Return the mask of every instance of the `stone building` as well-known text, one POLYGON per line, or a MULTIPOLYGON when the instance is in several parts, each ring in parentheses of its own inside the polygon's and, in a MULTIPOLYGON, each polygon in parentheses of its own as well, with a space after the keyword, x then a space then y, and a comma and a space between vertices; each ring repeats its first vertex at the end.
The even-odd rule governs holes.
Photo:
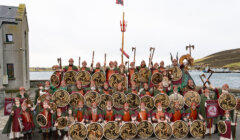
POLYGON ((24 86, 26 89, 30 89, 29 70, 29 47, 28 34, 29 32, 26 8, 24 4, 20 4, 19 7, 7 6, 0 6, 0 93, 4 94, 4 90, 17 90, 20 86, 24 86))

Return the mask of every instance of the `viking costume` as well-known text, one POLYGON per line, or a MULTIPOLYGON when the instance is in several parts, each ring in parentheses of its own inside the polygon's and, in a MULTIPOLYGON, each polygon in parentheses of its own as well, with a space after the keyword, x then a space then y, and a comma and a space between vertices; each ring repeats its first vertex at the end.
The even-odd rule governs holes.
POLYGON ((32 139, 31 134, 31 133, 34 128, 34 124, 33 120, 32 113, 29 108, 28 109, 26 104, 24 105, 27 107, 22 109, 22 115, 21 113, 23 127, 24 139, 28 139, 28 140, 32 139))
MULTIPOLYGON (((182 114, 183 116, 184 111, 178 107, 179 108, 173 107, 175 108, 170 109, 168 112, 170 116, 171 120, 171 122, 174 122, 182 119, 182 114)), ((177 103, 176 101, 174 106, 179 105, 178 101, 177 103)))
MULTIPOLYGON (((217 123, 217 118, 207 118, 207 114, 206 116, 207 112, 206 113, 207 109, 207 104, 206 102, 207 100, 211 100, 209 96, 205 96, 204 94, 201 94, 201 99, 200 106, 199 110, 201 115, 203 116, 204 120, 208 120, 206 121, 207 123, 207 129, 206 134, 211 132, 212 133, 214 133, 216 128, 215 124, 217 123)), ((214 98, 216 101, 217 97, 216 94, 215 94, 214 98)))
MULTIPOLYGON (((226 129, 227 129, 225 133, 226 134, 220 134, 220 140, 232 140, 233 136, 232 135, 232 130, 231 126, 235 126, 235 123, 232 123, 232 121, 230 117, 230 116, 225 117, 227 116, 223 117, 223 121, 224 121, 226 125, 226 129)), ((226 112, 224 113, 229 115, 229 111, 224 111, 226 112)))
POLYGON ((101 112, 100 108, 96 107, 96 108, 91 107, 93 108, 88 108, 87 113, 87 120, 91 122, 97 122, 103 120, 102 110, 101 112))
POLYGON ((15 100, 15 103, 12 108, 12 111, 6 124, 2 132, 4 134, 9 134, 9 138, 11 139, 15 138, 19 138, 23 136, 21 132, 22 132, 22 111, 21 107, 20 102, 19 100, 15 100))

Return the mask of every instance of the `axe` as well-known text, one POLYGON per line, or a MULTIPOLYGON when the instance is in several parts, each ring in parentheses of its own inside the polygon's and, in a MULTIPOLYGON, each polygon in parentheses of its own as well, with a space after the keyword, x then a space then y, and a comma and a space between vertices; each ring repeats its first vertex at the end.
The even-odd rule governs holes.
POLYGON ((133 61, 135 62, 136 51, 136 47, 132 47, 132 51, 134 52, 134 60, 133 61))
POLYGON ((203 75, 199 75, 200 78, 203 84, 204 84, 204 81, 202 77, 206 78, 205 74, 201 74, 203 75))
POLYGON ((207 79, 204 83, 204 85, 205 87, 206 83, 210 83, 209 84, 211 83, 208 81, 211 77, 214 72, 215 71, 213 71, 210 69, 209 68, 207 72, 210 72, 210 74, 207 79))

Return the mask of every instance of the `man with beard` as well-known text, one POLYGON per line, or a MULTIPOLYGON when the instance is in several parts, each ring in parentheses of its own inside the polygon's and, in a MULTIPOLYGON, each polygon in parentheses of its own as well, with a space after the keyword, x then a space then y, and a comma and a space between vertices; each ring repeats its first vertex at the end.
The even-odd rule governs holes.
POLYGON ((98 107, 96 102, 93 102, 92 105, 92 107, 88 109, 88 114, 87 112, 88 115, 87 116, 88 120, 90 123, 95 122, 102 122, 103 120, 102 112, 101 111, 98 107))
POLYGON ((149 88, 148 83, 144 83, 143 86, 143 88, 140 92, 140 97, 142 97, 146 95, 147 96, 153 96, 152 93, 152 89, 149 88))
POLYGON ((182 118, 182 116, 184 112, 180 107, 179 102, 177 101, 175 102, 174 103, 174 107, 171 109, 170 109, 168 113, 170 113, 172 123, 173 122, 183 119, 182 118))
POLYGON ((29 108, 26 106, 28 106, 24 101, 21 107, 22 107, 22 115, 21 113, 22 121, 23 129, 24 139, 26 139, 31 140, 32 138, 32 130, 34 130, 34 126, 32 114, 33 108, 29 108))
POLYGON ((81 66, 80 71, 88 71, 90 74, 90 68, 87 67, 87 62, 84 60, 82 63, 82 68, 81 66))
POLYGON ((43 92, 47 93, 52 95, 54 92, 54 90, 52 86, 50 86, 50 82, 48 81, 45 82, 45 88, 44 86, 43 92))
POLYGON ((9 118, 2 132, 2 134, 7 134, 9 135, 9 139, 20 139, 20 137, 23 137, 21 127, 20 120, 22 119, 21 114, 22 110, 21 107, 20 100, 16 98, 15 100, 15 104, 13 104, 11 114, 10 113, 9 118))
POLYGON ((154 73, 158 73, 159 71, 159 67, 158 63, 155 63, 153 67, 151 68, 152 76, 154 73))
POLYGON ((137 86, 135 82, 131 82, 131 88, 129 88, 127 93, 139 94, 138 93, 137 86))
POLYGON ((131 78, 133 74, 137 72, 137 69, 135 67, 135 62, 131 62, 130 64, 130 68, 129 68, 127 73, 128 79, 128 83, 130 83, 130 85, 129 85, 131 88, 131 78))
POLYGON ((159 71, 162 73, 164 70, 165 72, 164 61, 161 61, 160 64, 159 71))
POLYGON ((210 97, 210 93, 209 89, 205 88, 203 90, 203 94, 201 94, 201 99, 200 106, 199 110, 200 108, 200 113, 207 122, 207 125, 206 134, 211 133, 211 134, 215 132, 216 128, 217 118, 207 118, 207 102, 205 101, 210 100, 215 100, 217 99, 217 95, 216 94, 212 97, 211 95, 210 97))
POLYGON ((162 122, 170 122, 170 118, 169 118, 167 113, 166 112, 162 107, 162 105, 159 101, 159 103, 157 103, 157 106, 155 110, 153 111, 152 116, 152 121, 155 122, 159 122, 157 123, 162 122))
POLYGON ((106 81, 108 82, 112 74, 116 73, 115 69, 114 64, 111 60, 109 63, 109 67, 105 69, 106 75, 106 81))
POLYGON ((158 88, 154 90, 154 97, 159 94, 167 94, 168 93, 168 89, 163 87, 163 83, 161 82, 160 82, 157 87, 158 88))
POLYGON ((76 85, 72 86, 71 87, 71 92, 68 93, 80 93, 83 97, 85 94, 85 92, 82 86, 82 85, 81 81, 76 81, 76 85))
POLYGON ((186 116, 184 118, 185 121, 192 122, 195 120, 199 119, 204 120, 204 119, 200 113, 199 112, 199 108, 198 110, 196 102, 193 101, 191 105, 191 107, 189 107, 189 108, 185 110, 186 116))
POLYGON ((118 63, 119 62, 115 61, 113 62, 114 66, 114 70, 117 72, 119 72, 118 63))
POLYGON ((225 122, 227 128, 225 129, 227 129, 225 134, 220 134, 220 140, 232 140, 233 137, 232 132, 232 128, 230 127, 238 125, 236 124, 238 123, 233 123, 232 121, 232 117, 231 119, 230 114, 228 110, 227 111, 226 109, 225 114, 223 118, 224 123, 225 122))
POLYGON ((64 67, 63 71, 65 72, 70 71, 76 71, 77 73, 78 69, 74 64, 73 66, 74 61, 71 57, 68 62, 69 62, 69 65, 65 67, 64 67))
POLYGON ((63 130, 65 129, 59 130, 58 130, 56 128, 58 127, 57 119, 61 117, 66 117, 67 115, 67 113, 62 111, 62 109, 61 108, 57 108, 57 110, 55 114, 53 116, 54 120, 53 118, 54 126, 54 130, 55 128, 56 129, 54 132, 53 133, 55 139, 61 139, 59 140, 64 139, 62 138, 66 135, 66 131, 63 130))
POLYGON ((146 110, 146 107, 144 102, 143 101, 140 105, 140 109, 137 110, 137 119, 139 122, 147 120, 150 122, 151 122, 151 116, 150 112, 146 110))
POLYGON ((188 80, 188 82, 187 86, 183 87, 180 87, 183 97, 188 91, 197 91, 196 88, 195 84, 194 84, 193 80, 189 79, 191 80, 188 80))
MULTIPOLYGON (((222 85, 222 88, 218 88, 220 89, 214 87, 211 83, 210 83, 209 87, 214 91, 217 97, 218 100, 220 96, 225 93, 229 93, 229 85, 225 83, 225 84, 222 85)), ((220 116, 224 116, 224 111, 219 105, 219 114, 220 116)), ((234 116, 234 111, 230 111, 231 117, 232 119, 234 116)))
POLYGON ((115 109, 112 108, 112 102, 111 101, 107 101, 107 105, 105 110, 103 111, 104 119, 105 117, 104 122, 105 123, 106 123, 110 121, 115 121, 115 117, 116 113, 115 109))
POLYGON ((19 93, 16 94, 16 98, 19 100, 20 100, 21 103, 26 99, 30 98, 29 97, 29 96, 26 92, 25 88, 24 87, 20 87, 19 89, 19 93))
POLYGON ((99 61, 98 63, 97 61, 96 66, 93 70, 91 66, 91 73, 93 74, 97 72, 105 72, 101 69, 101 65, 99 61))
MULTIPOLYGON (((57 76, 60 82, 61 80, 62 82, 63 71, 64 70, 60 69, 59 65, 55 65, 51 68, 56 71, 53 73, 53 74, 57 76)), ((54 88, 58 88, 60 85, 59 83, 59 85, 54 88)))
POLYGON ((122 119, 122 121, 126 122, 130 122, 131 120, 131 115, 135 113, 131 110, 129 110, 129 105, 130 104, 126 103, 125 102, 123 110, 122 110, 118 113, 121 115, 122 119))
POLYGON ((73 109, 73 114, 76 122, 78 122, 85 123, 86 117, 86 107, 84 106, 84 102, 83 101, 79 101, 77 108, 73 109))
POLYGON ((40 112, 39 114, 41 114, 45 116, 47 120, 47 125, 45 126, 41 126, 42 132, 42 134, 43 140, 45 140, 51 136, 50 133, 49 133, 52 127, 52 113, 53 113, 50 109, 49 105, 49 101, 47 100, 46 99, 43 103, 43 107, 40 112))
POLYGON ((104 82, 103 88, 100 93, 101 94, 113 95, 112 94, 112 90, 109 89, 109 86, 107 82, 104 82))
POLYGON ((94 81, 91 81, 90 86, 91 87, 85 88, 86 93, 90 91, 99 92, 98 87, 97 89, 96 85, 94 81))

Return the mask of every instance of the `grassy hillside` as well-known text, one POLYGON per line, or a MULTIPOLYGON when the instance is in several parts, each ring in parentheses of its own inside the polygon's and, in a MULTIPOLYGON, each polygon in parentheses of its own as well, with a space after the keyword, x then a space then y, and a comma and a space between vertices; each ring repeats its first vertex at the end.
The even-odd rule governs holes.
POLYGON ((215 53, 200 59, 195 60, 195 65, 209 65, 211 67, 217 67, 221 68, 223 67, 227 67, 231 69, 240 69, 240 48, 236 49, 228 50, 224 51, 215 53))

